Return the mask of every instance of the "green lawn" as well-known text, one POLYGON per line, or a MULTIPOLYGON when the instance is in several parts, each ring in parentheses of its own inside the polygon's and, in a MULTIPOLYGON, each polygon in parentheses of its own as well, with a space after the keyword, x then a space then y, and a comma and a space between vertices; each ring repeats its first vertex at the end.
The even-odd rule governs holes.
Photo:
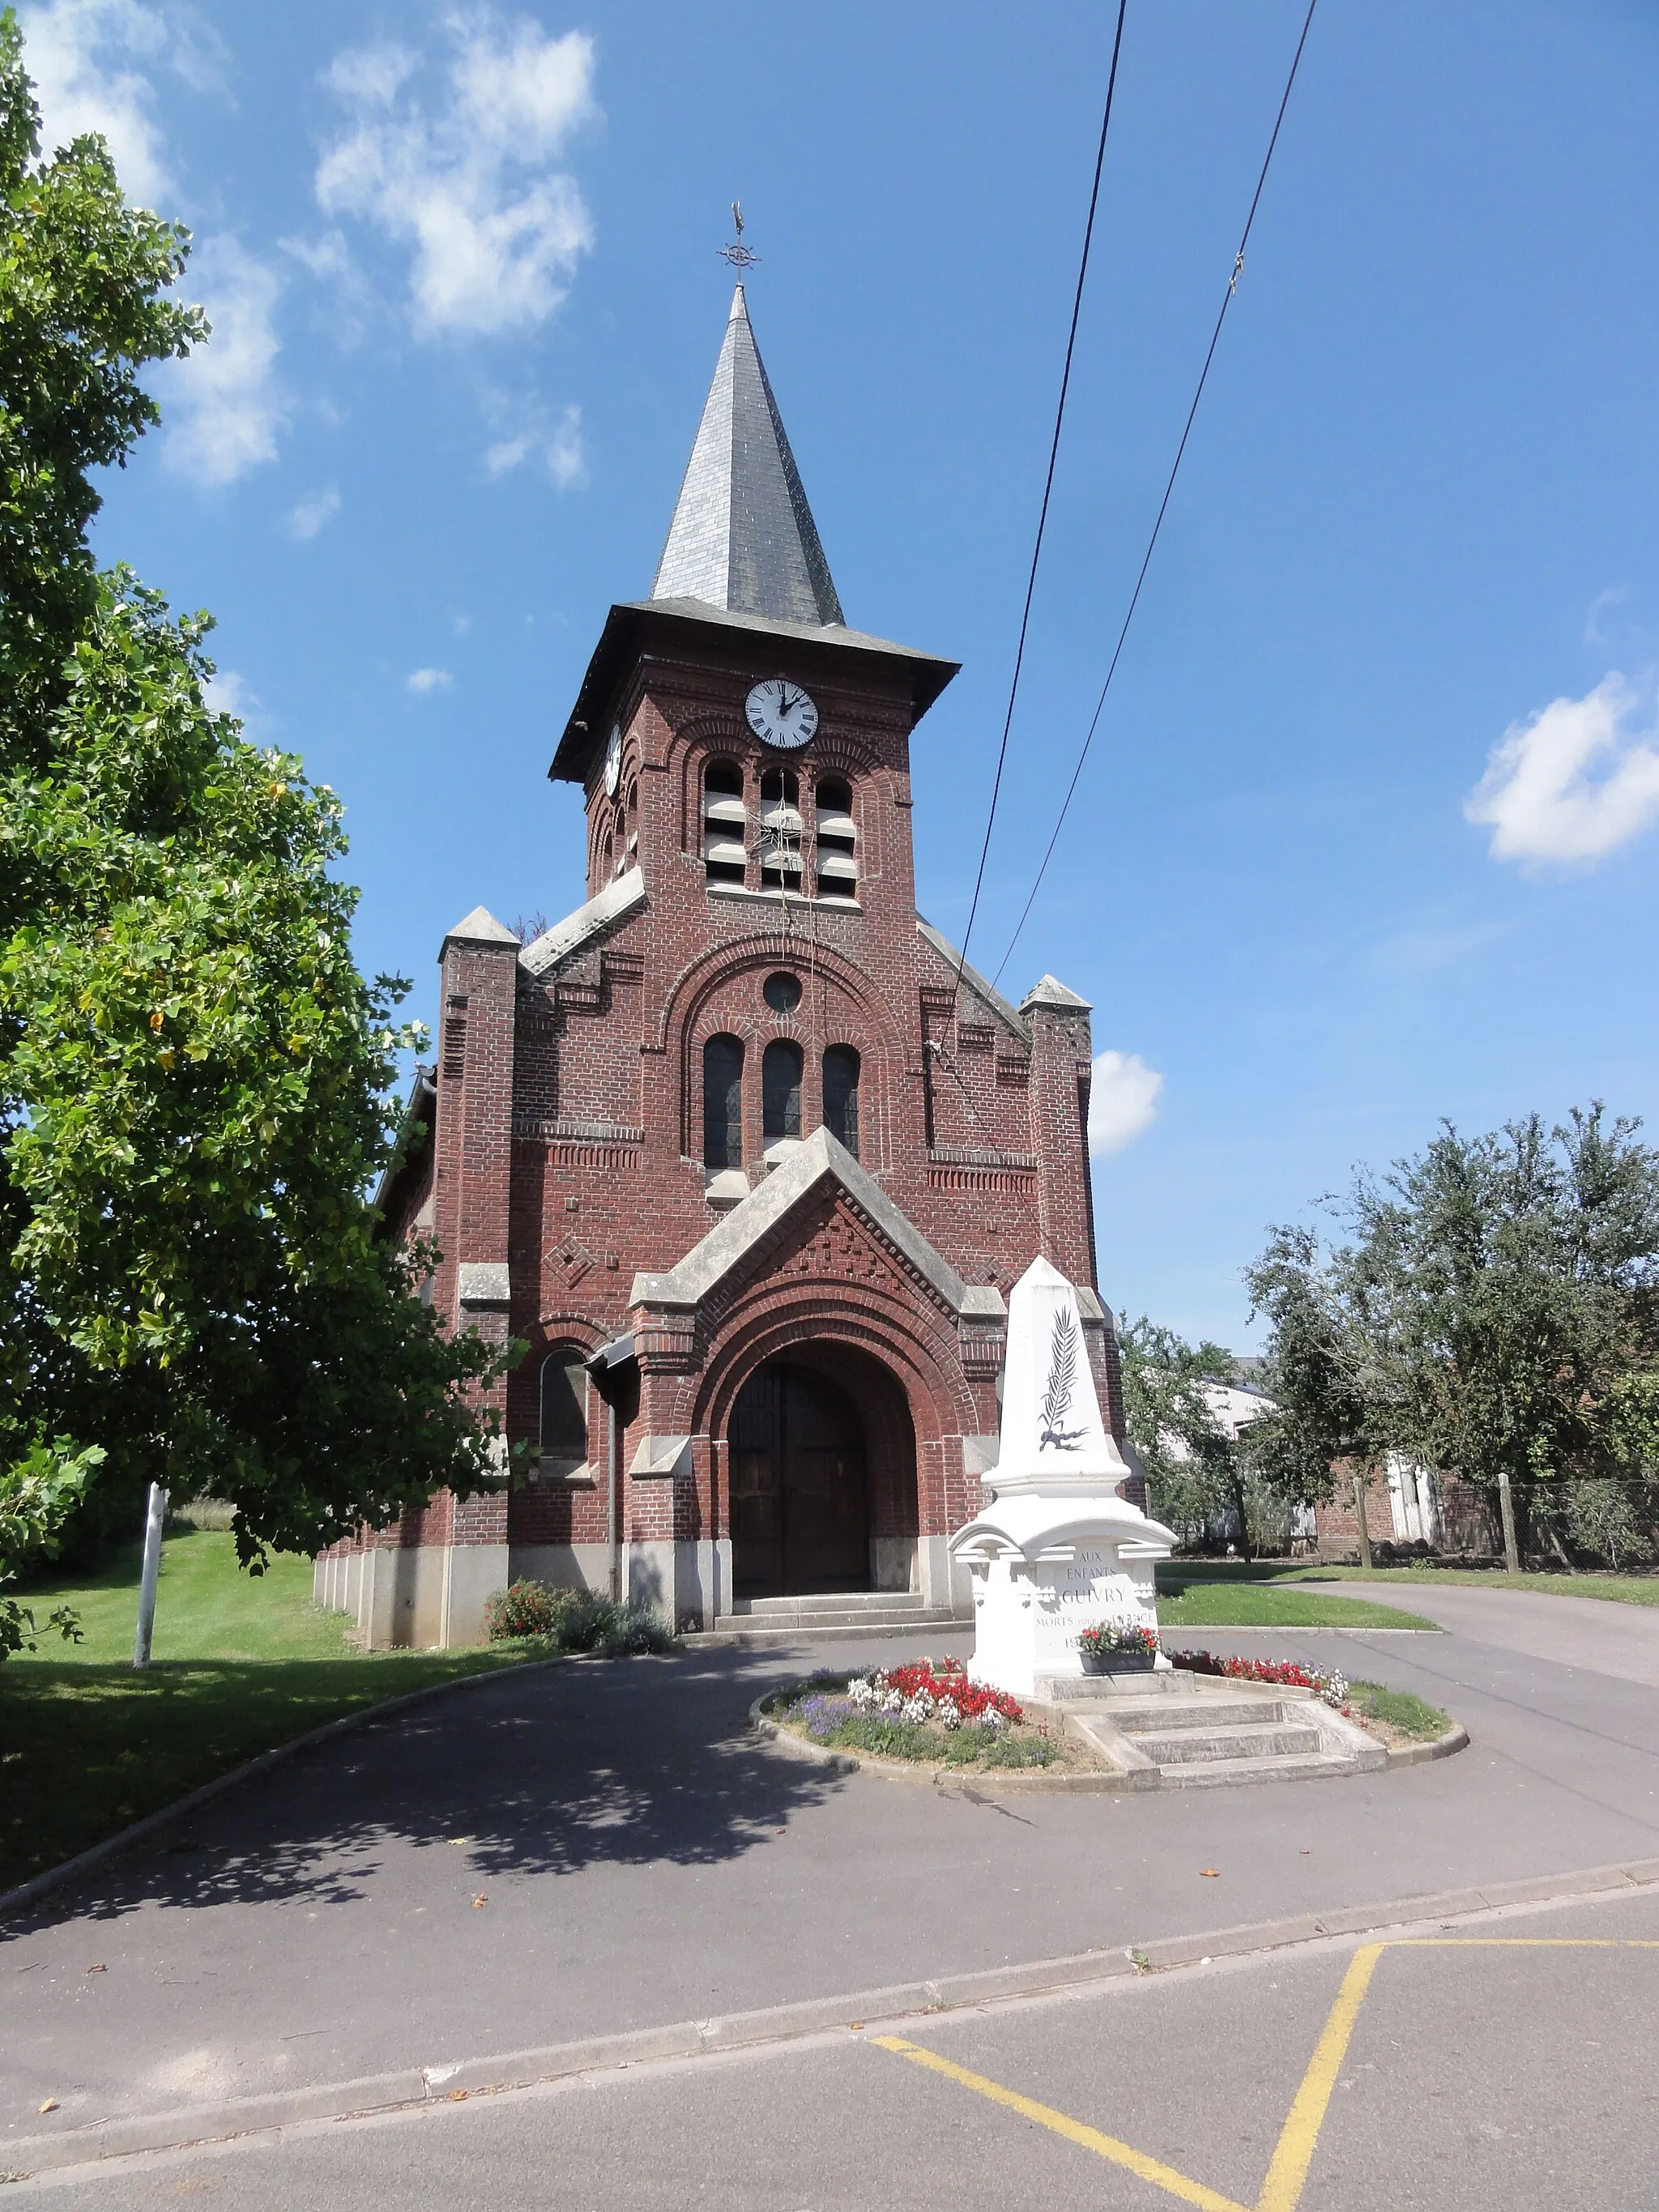
POLYGON ((1595 1598, 1607 1601, 1650 1607, 1659 1606, 1659 1574, 1573 1574, 1566 1572, 1525 1573, 1513 1577, 1500 1570, 1459 1570, 1425 1565, 1364 1571, 1356 1566, 1278 1562, 1252 1562, 1175 1561, 1159 1568, 1159 1587, 1205 1583, 1261 1587, 1335 1581, 1407 1584, 1424 1588, 1452 1585, 1498 1589, 1522 1589, 1595 1598))
POLYGON ((151 1668, 138 1674, 131 1668, 140 1555, 136 1546, 91 1577, 36 1582, 24 1595, 40 1618, 64 1601, 81 1613, 84 1640, 76 1646, 43 1637, 37 1655, 21 1654, 0 1666, 0 1892, 23 1881, 258 1753, 354 1709, 531 1656, 517 1644, 443 1653, 403 1651, 363 1655, 346 1643, 344 1618, 313 1607, 311 1562, 279 1555, 259 1579, 240 1572, 229 1534, 180 1530, 164 1544, 151 1668))
POLYGON ((1383 1723, 1414 1741, 1434 1741, 1449 1732, 1451 1723, 1449 1715, 1409 1692, 1395 1690, 1374 1682, 1359 1680, 1349 1683, 1348 1705, 1367 1717, 1383 1723))
POLYGON ((1169 1564, 1158 1569, 1158 1617, 1161 1632, 1203 1627, 1323 1627, 1431 1629, 1433 1624, 1395 1607, 1289 1589, 1261 1579, 1224 1578, 1206 1573, 1188 1575, 1179 1564, 1169 1564))

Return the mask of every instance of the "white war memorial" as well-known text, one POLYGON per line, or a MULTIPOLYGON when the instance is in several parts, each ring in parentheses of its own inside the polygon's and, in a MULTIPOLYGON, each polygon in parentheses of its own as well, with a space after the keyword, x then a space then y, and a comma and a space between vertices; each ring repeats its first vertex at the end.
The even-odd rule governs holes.
POLYGON ((1086 1670, 1078 1638, 1083 1630, 1106 1622, 1157 1632, 1155 1563, 1171 1555, 1176 1536, 1117 1492, 1131 1471, 1103 1421, 1080 1325, 1074 1286, 1046 1260, 1036 1258, 1010 1296, 1006 1361, 998 1463, 984 1475, 988 1503, 951 1540, 951 1552, 972 1573, 976 1638, 971 1675, 1019 1698, 1054 1696, 1058 1684, 1086 1670))

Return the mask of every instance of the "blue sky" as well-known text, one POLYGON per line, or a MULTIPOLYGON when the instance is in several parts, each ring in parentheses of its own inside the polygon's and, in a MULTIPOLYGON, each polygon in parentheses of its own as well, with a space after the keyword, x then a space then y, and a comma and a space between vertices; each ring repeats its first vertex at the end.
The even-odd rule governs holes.
MULTIPOLYGON (((607 605, 647 591, 722 332, 732 198, 759 253, 750 308, 850 622, 966 664, 915 742, 919 902, 947 933, 964 927, 1042 481, 1110 42, 1108 9, 745 5, 505 9, 59 0, 21 10, 52 133, 105 127, 134 194, 190 222, 215 343, 162 381, 166 425, 109 488, 99 543, 183 605, 212 608, 227 698, 347 800, 363 965, 406 973, 429 1018, 441 932, 481 901, 507 921, 580 901, 578 799, 544 773, 607 605)), ((1252 1340, 1239 1274, 1269 1224, 1433 1133, 1589 1099, 1655 1117, 1658 651, 1659 12, 1644 4, 1320 4, 1249 258, 1146 592, 1059 860, 1002 980, 1012 997, 1051 969, 1096 1005, 1101 1284, 1113 1304, 1243 1347, 1252 1340)), ((1141 557, 1302 19, 1300 5, 1132 0, 1094 255, 1006 790, 972 957, 995 970, 1028 890, 1141 557)))

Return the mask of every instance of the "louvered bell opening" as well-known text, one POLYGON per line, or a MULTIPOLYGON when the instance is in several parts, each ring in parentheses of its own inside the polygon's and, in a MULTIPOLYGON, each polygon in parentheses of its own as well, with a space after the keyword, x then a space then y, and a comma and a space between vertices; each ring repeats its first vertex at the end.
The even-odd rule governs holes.
POLYGON ((820 810, 817 817, 817 833, 820 840, 828 839, 843 841, 849 848, 855 842, 857 832, 854 820, 850 813, 820 810))
POLYGON ((765 888, 801 890, 802 861, 799 853, 781 849, 763 848, 761 883, 765 888))
POLYGON ((772 804, 763 807, 760 821, 763 830, 772 835, 799 837, 802 833, 804 826, 803 817, 798 807, 785 804, 772 804))
POLYGON ((703 854, 707 878, 709 881, 744 884, 745 872, 745 848, 741 836, 733 837, 726 834, 725 824, 711 824, 705 835, 703 854))
POLYGON ((720 823, 737 825, 740 830, 745 820, 744 801, 739 796, 716 796, 711 794, 705 799, 704 820, 708 824, 720 823))
POLYGON ((858 868, 854 852, 838 843, 827 842, 821 830, 817 860, 818 895, 823 897, 848 899, 855 896, 858 883, 858 868))

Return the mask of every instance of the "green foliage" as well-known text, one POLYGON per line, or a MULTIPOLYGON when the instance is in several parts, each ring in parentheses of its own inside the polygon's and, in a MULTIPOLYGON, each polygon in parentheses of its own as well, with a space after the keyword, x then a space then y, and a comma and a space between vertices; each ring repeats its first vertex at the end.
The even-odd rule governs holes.
POLYGON ((22 63, 21 40, 13 10, 0 15, 0 742, 11 762, 45 758, 46 717, 58 685, 65 645, 90 611, 96 576, 84 533, 101 502, 89 471, 118 464, 160 411, 138 380, 143 364, 183 355, 208 335, 200 310, 165 296, 183 269, 189 234, 179 226, 125 204, 106 149, 100 137, 84 135, 46 162, 40 161, 39 113, 22 63))
POLYGON ((1350 1681, 1346 1703, 1365 1718, 1379 1721, 1413 1741, 1434 1741, 1448 1733, 1452 1725, 1449 1715, 1409 1692, 1395 1690, 1370 1681, 1350 1681))
MULTIPOLYGON (((833 1747, 904 1761, 959 1767, 980 1765, 1006 1768, 1044 1767, 1062 1761, 1063 1754, 1057 1742, 1032 1730, 1010 1730, 969 1722, 949 1732, 935 1723, 907 1722, 881 1713, 850 1713, 814 1740, 833 1747)), ((783 1718, 800 1722, 800 1699, 786 1708, 783 1718)))
POLYGON ((1126 1426, 1131 1445, 1147 1480, 1153 1512, 1181 1530, 1199 1529, 1236 1504, 1234 1456, 1231 1440, 1216 1422, 1204 1391, 1207 1381, 1231 1376, 1232 1354, 1214 1344, 1189 1345, 1175 1332, 1142 1316, 1121 1330, 1120 1346, 1126 1426))
POLYGON ((1329 1495, 1332 1462, 1343 1454, 1374 1463, 1389 1450, 1459 1477, 1491 1497, 1504 1473, 1539 1534, 1611 1557, 1640 1551, 1652 1526, 1651 1486, 1659 1472, 1659 1154, 1638 1141, 1634 1121, 1607 1121, 1598 1103, 1547 1132, 1538 1115, 1471 1139, 1448 1124, 1421 1157, 1399 1161, 1381 1182, 1361 1171, 1335 1212, 1337 1237, 1327 1245, 1309 1228, 1278 1230, 1246 1280, 1273 1333, 1266 1386, 1281 1410, 1257 1438, 1265 1470, 1301 1496, 1329 1495))
POLYGON ((547 1587, 523 1577, 509 1587, 491 1595, 485 1607, 486 1634, 490 1640, 533 1639, 547 1643, 553 1649, 573 1652, 602 1651, 611 1656, 672 1651, 675 1638, 653 1607, 635 1599, 618 1603, 605 1593, 547 1587))
POLYGON ((59 1450, 131 1514, 152 1479, 181 1497, 209 1489, 235 1504, 240 1556, 258 1564, 267 1546, 313 1551, 364 1519, 380 1524, 445 1484, 463 1493, 497 1478, 493 1423, 471 1403, 505 1355, 445 1333, 410 1291, 433 1255, 389 1249, 366 1197, 392 1149, 388 1102, 399 1052, 416 1039, 391 1018, 403 984, 359 976, 349 947, 356 893, 331 873, 344 851, 338 802, 289 756, 256 749, 206 702, 205 616, 178 619, 127 571, 96 572, 84 536, 99 500, 88 471, 119 460, 156 412, 137 372, 207 336, 199 312, 164 297, 183 266, 186 234, 125 204, 102 143, 88 137, 44 164, 15 22, 0 17, 0 185, 9 237, 0 260, 0 1468, 59 1450))
MULTIPOLYGON (((15 1581, 20 1568, 32 1559, 52 1558, 58 1547, 59 1530, 83 1492, 88 1480, 104 1455, 94 1446, 76 1452, 66 1437, 36 1443, 11 1466, 0 1466, 0 1587, 15 1581)), ((34 1609, 9 1596, 0 1595, 0 1661, 21 1650, 34 1650, 37 1624, 34 1609)), ((77 1619, 71 1607, 58 1607, 48 1617, 46 1625, 70 1642, 78 1639, 77 1619)))
POLYGON ((556 1593, 532 1578, 521 1577, 507 1587, 491 1595, 485 1603, 484 1622, 487 1638, 491 1642, 535 1638, 552 1638, 564 1610, 558 1601, 565 1593, 556 1593))

